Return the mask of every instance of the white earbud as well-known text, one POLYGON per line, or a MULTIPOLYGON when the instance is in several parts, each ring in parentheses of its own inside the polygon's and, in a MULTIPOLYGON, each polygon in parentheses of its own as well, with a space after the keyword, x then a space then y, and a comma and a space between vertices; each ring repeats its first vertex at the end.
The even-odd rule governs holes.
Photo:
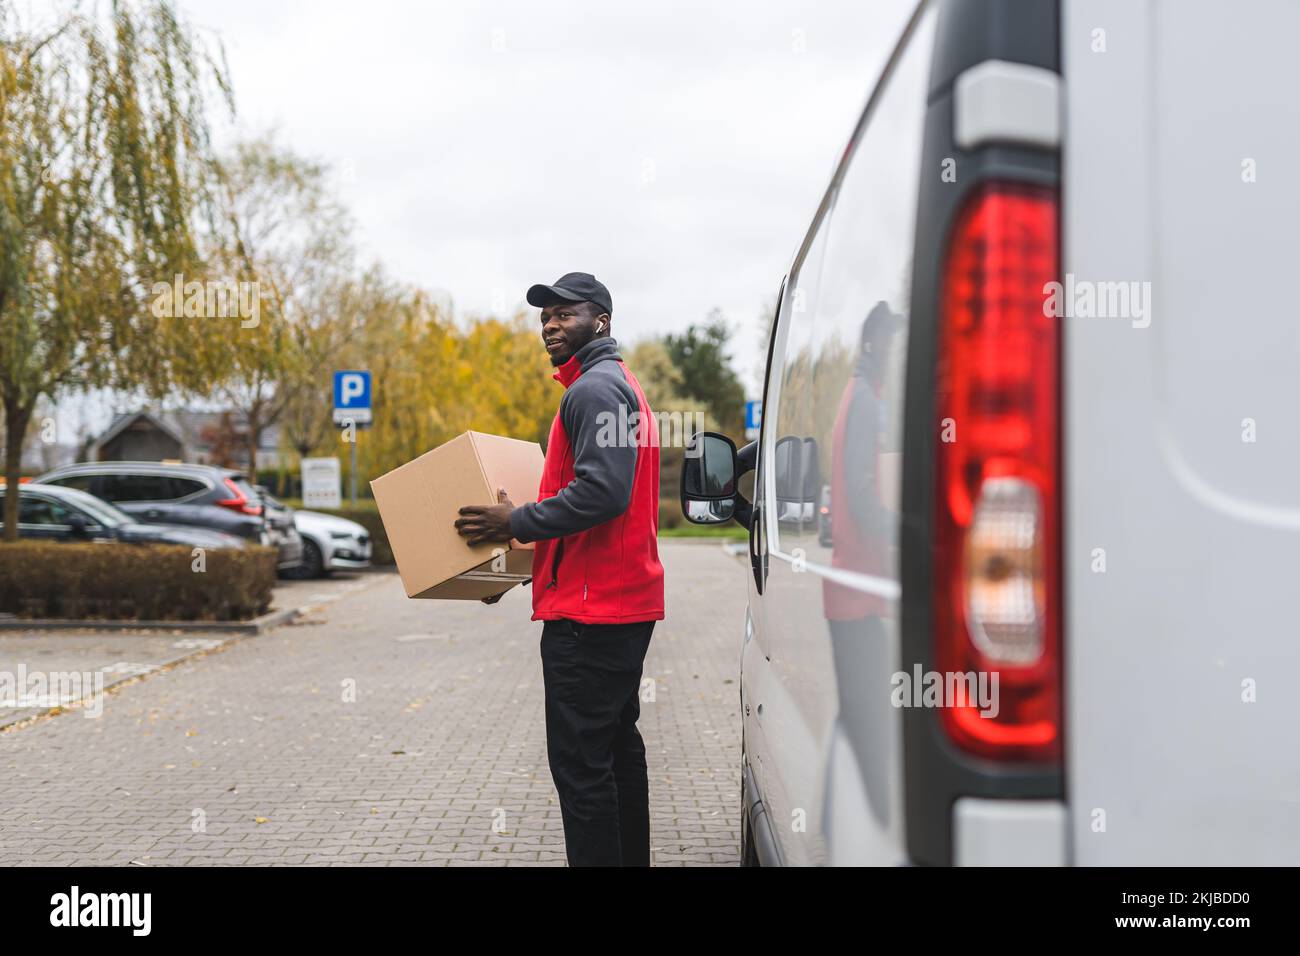
POLYGON ((596 332, 599 332, 604 331, 605 327, 605 323, 601 323, 597 328, 596 332))

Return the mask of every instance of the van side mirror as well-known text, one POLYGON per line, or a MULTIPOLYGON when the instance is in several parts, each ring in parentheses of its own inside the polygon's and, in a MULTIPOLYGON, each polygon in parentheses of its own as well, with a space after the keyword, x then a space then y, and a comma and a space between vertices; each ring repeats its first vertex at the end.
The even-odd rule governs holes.
POLYGON ((84 515, 78 513, 74 513, 68 516, 67 522, 73 538, 84 538, 88 536, 89 523, 87 519, 84 515))
POLYGON ((778 438, 775 448, 775 474, 776 515, 779 522, 792 523, 812 520, 821 497, 823 486, 817 441, 811 437, 790 435, 778 438))
POLYGON ((698 524, 719 524, 731 520, 736 514, 737 479, 740 472, 735 444, 728 436, 713 432, 693 434, 686 447, 681 480, 681 504, 683 513, 688 521, 698 524))

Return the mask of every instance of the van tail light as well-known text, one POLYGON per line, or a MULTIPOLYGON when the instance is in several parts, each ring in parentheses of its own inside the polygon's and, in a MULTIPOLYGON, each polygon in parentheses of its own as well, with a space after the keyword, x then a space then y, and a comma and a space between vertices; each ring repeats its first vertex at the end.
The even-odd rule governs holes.
POLYGON ((939 416, 937 455, 934 616, 936 667, 945 675, 975 673, 997 688, 996 711, 974 700, 943 708, 943 724, 952 741, 967 752, 994 760, 1059 762, 1061 753, 1061 606, 1059 427, 1059 320, 1046 314, 1047 283, 1058 280, 1057 196, 1054 189, 1009 183, 984 186, 967 200, 950 235, 942 281, 937 391, 939 416))
POLYGON ((260 516, 263 510, 261 506, 252 504, 246 495, 232 479, 226 478, 224 483, 231 494, 230 498, 220 500, 216 502, 219 506, 227 507, 247 515, 260 516))

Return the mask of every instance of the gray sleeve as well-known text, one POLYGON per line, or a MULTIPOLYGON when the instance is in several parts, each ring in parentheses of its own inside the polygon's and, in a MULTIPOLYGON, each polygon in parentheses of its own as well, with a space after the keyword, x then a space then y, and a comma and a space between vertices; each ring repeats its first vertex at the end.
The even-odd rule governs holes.
POLYGON ((567 486, 546 500, 518 505, 510 515, 511 536, 523 543, 561 537, 594 527, 623 513, 629 507, 637 457, 637 446, 633 430, 638 420, 638 401, 627 380, 603 372, 581 377, 566 392, 560 404, 560 418, 573 450, 575 477, 567 486))

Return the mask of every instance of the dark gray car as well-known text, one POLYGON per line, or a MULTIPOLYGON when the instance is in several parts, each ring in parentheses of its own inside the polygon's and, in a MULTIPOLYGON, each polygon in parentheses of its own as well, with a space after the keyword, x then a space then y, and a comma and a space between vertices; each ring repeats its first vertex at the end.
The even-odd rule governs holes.
POLYGON ((302 542, 291 522, 270 521, 259 495, 241 472, 208 465, 154 462, 89 462, 59 467, 37 478, 38 483, 78 489, 112 503, 138 521, 207 528, 278 548, 280 569, 296 567, 301 560, 302 542))
MULTIPOLYGON (((128 543, 155 543, 207 548, 243 548, 246 539, 204 528, 139 522, 117 507, 82 491, 66 487, 28 483, 19 486, 19 537, 26 540, 65 541, 69 542, 113 540, 128 543)), ((5 488, 0 485, 0 505, 4 502, 5 488)))

